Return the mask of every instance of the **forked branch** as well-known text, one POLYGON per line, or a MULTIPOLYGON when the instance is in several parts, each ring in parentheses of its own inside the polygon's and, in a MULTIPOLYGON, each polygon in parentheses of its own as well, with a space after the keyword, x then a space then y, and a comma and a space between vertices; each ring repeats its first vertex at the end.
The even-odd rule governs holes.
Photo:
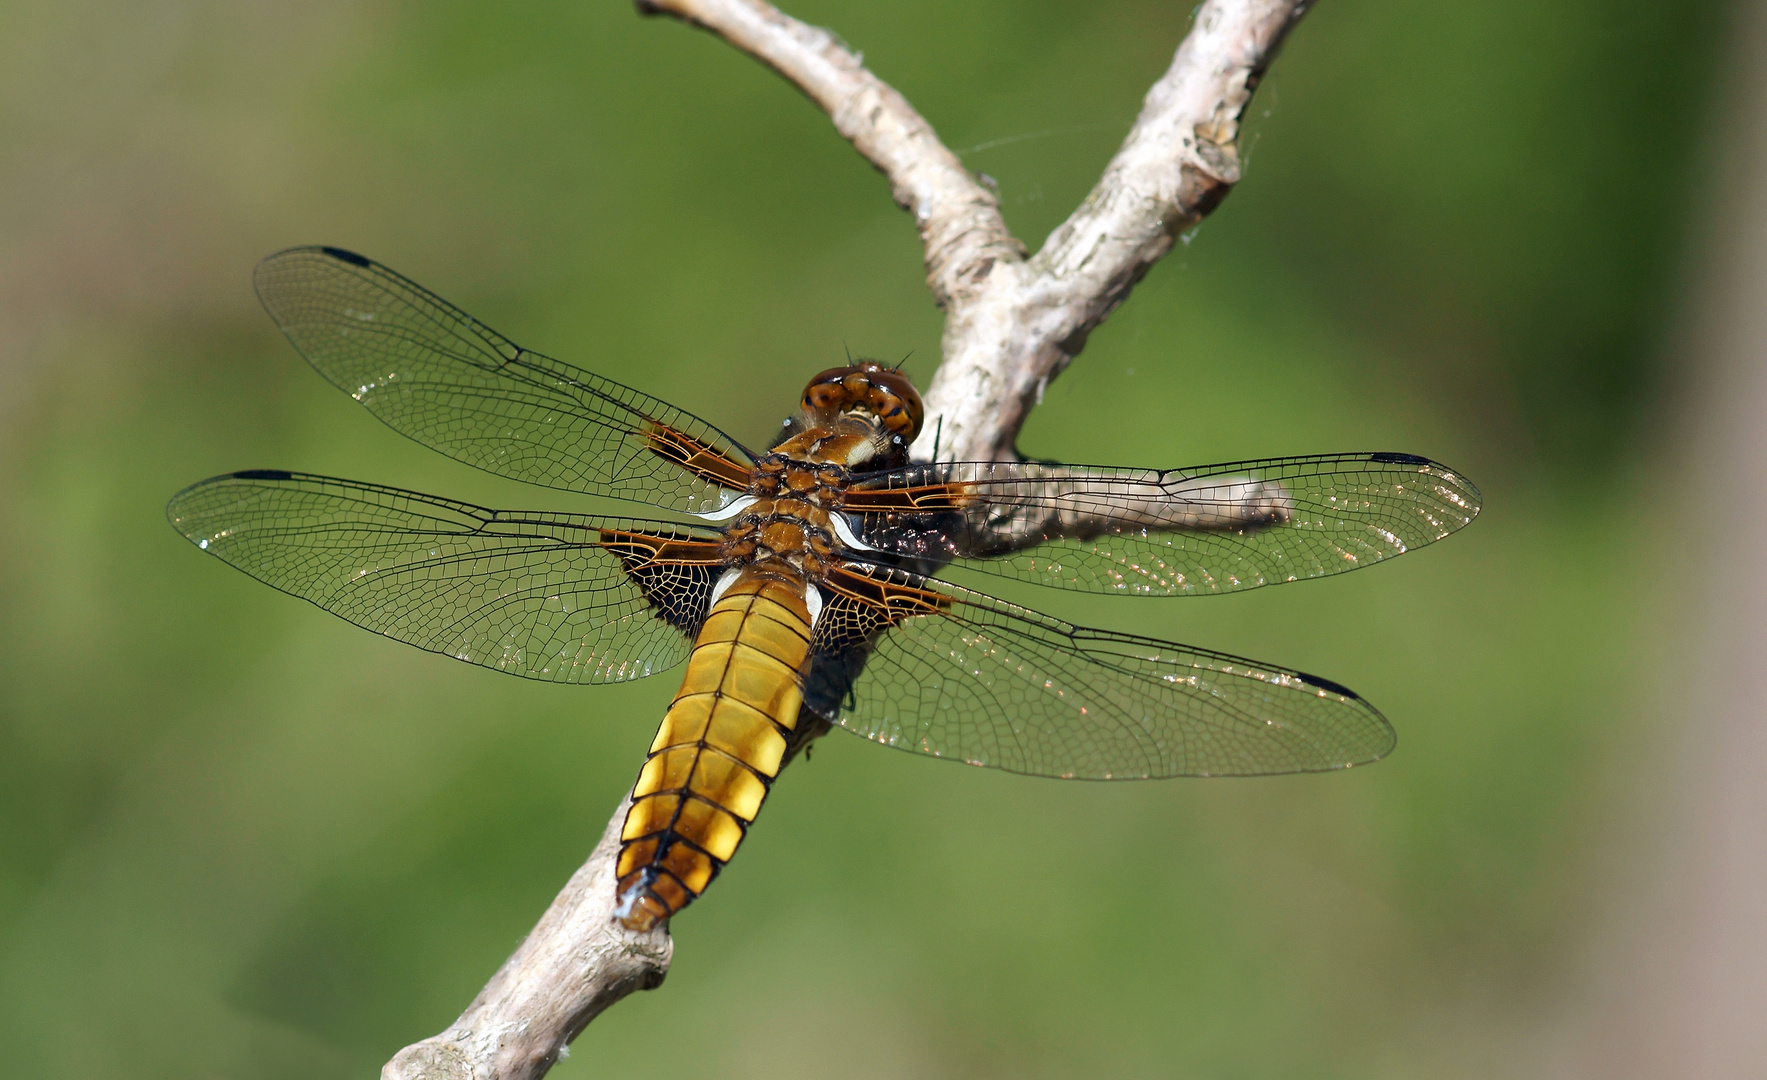
POLYGON ((1201 6, 1168 71, 1150 88, 1135 124, 1089 195, 1029 261, 996 266, 982 287, 947 308, 941 365, 926 393, 927 424, 942 424, 939 455, 954 460, 1012 460, 1017 434, 1045 388, 1082 349, 1090 333, 1108 317, 1153 264, 1169 252, 1178 236, 1196 225, 1219 204, 1241 175, 1237 146, 1241 118, 1268 63, 1307 5, 1295 0, 1209 0, 1201 6))
POLYGON ((946 460, 1010 460, 1017 433, 1044 388, 1079 352, 1087 339, 1155 262, 1219 203, 1241 176, 1237 147, 1241 118, 1269 61, 1308 5, 1296 0, 1207 0, 1167 71, 1150 89, 1135 124, 1090 194, 1032 258, 1008 231, 994 194, 971 175, 903 96, 879 79, 829 31, 803 24, 761 0, 638 0, 641 12, 674 16, 710 31, 768 64, 827 112, 840 132, 889 179, 896 201, 915 216, 924 247, 928 286, 947 315, 940 368, 926 392, 927 430, 940 429, 939 455, 946 460))
MULTIPOLYGON (((928 288, 946 313, 942 363, 926 394, 927 430, 940 429, 939 456, 947 460, 1010 460, 1018 432, 1046 386, 1082 349, 1087 338, 1181 235, 1209 213, 1239 179, 1238 140, 1241 116, 1274 52, 1308 5, 1302 0, 1205 0, 1170 67, 1147 93, 1140 115, 1093 191, 1032 257, 1008 230, 994 193, 968 172, 903 96, 872 73, 832 33, 791 18, 761 0, 636 0, 641 13, 672 16, 708 30, 772 67, 828 113, 837 130, 888 178, 895 201, 913 215, 924 246, 928 288)), ((594 1016, 627 993, 660 985, 672 954, 667 933, 634 934, 613 923, 614 864, 627 805, 623 802, 587 863, 573 876, 528 938, 450 1029, 401 1051, 383 1070, 383 1080, 536 1080, 594 1016)))

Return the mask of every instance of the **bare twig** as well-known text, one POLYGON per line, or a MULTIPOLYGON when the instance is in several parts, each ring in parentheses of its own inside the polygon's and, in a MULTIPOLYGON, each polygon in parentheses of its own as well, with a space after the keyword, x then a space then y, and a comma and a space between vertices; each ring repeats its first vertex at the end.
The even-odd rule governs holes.
POLYGON ((588 861, 575 873, 530 934, 454 1024, 440 1034, 402 1049, 383 1069, 382 1080, 530 1080, 543 1076, 564 1052, 566 1045, 601 1011, 632 992, 661 985, 672 957, 672 942, 665 928, 641 934, 623 929, 612 917, 620 834, 630 800, 621 803, 588 861))
MULTIPOLYGON (((940 458, 979 461, 1011 459, 1017 433, 1045 387, 1079 353, 1087 338, 1181 234, 1210 213, 1240 176, 1236 145, 1240 118, 1276 48, 1307 6, 1302 0, 1206 0, 1168 71, 1148 92, 1139 118, 1092 193, 1032 258, 1006 228, 995 194, 973 177, 902 95, 871 73, 833 34, 791 18, 761 0, 636 0, 640 12, 673 16, 703 28, 768 64, 827 112, 838 131, 888 178, 894 199, 914 216, 925 250, 928 288, 947 314, 942 363, 926 394, 928 431, 938 427, 940 458)), ((572 877, 537 927, 452 1027, 399 1053, 383 1070, 383 1080, 526 1080, 542 1076, 594 1015, 632 991, 659 985, 671 959, 667 931, 639 935, 622 930, 612 920, 618 836, 628 804, 623 802, 588 862, 572 877)), ((1280 512, 1280 505, 1249 489, 1230 500, 1237 515, 1280 512)), ((1151 507, 1154 517, 1175 512, 1172 507, 1151 507)), ((1002 549, 1013 547, 1015 536, 1000 535, 1002 549)))

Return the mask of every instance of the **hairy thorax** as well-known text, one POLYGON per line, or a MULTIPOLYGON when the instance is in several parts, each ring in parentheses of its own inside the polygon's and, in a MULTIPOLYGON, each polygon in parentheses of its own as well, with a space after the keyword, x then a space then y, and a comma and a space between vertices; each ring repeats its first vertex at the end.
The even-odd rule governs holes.
POLYGON ((869 453, 873 440, 868 434, 836 432, 819 426, 794 436, 758 460, 748 493, 754 499, 725 529, 724 554, 731 564, 784 573, 814 584, 825 578, 842 546, 834 516, 839 513, 850 472, 846 463, 857 453, 869 453))

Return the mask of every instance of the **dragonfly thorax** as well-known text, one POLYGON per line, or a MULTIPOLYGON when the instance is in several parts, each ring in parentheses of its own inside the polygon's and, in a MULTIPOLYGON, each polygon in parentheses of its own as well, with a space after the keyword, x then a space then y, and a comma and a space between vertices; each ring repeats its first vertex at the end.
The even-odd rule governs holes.
POLYGON ((818 581, 826 576, 840 548, 831 516, 837 512, 850 474, 845 468, 830 462, 805 460, 778 452, 764 456, 758 461, 749 493, 754 499, 725 529, 724 556, 732 565, 791 571, 807 581, 818 581))

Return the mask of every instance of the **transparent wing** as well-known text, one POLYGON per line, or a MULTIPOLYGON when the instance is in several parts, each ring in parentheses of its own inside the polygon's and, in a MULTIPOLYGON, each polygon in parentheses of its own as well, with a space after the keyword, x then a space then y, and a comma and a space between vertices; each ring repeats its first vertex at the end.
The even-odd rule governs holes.
POLYGON ((280 252, 261 261, 254 275, 258 296, 290 341, 319 372, 394 429, 428 447, 485 470, 534 484, 637 501, 674 511, 703 513, 721 508, 746 488, 752 459, 744 448, 707 423, 638 391, 518 346, 427 290, 365 257, 336 248, 304 247, 280 252))
POLYGON ((568 683, 618 682, 646 676, 684 660, 708 602, 718 558, 718 536, 670 524, 570 515, 508 513, 392 488, 296 473, 259 471, 217 477, 181 491, 168 505, 168 519, 190 541, 253 577, 376 633, 475 664, 531 678, 568 683))
POLYGON ((899 570, 853 566, 829 578, 830 593, 816 628, 814 659, 806 679, 805 704, 856 734, 902 749, 1020 773, 1067 778, 1112 779, 1293 773, 1339 769, 1376 760, 1393 749, 1395 734, 1380 713, 1343 686, 1301 672, 1168 642, 1076 626, 976 593, 899 570))
POLYGON ((1058 587, 1104 593, 1175 595, 1218 593, 1333 574, 1382 561, 1446 536, 1471 522, 1482 505, 1474 485, 1446 467, 1413 454, 1363 453, 1258 460, 1163 471, 1083 467, 1040 463, 945 463, 912 466, 857 480, 845 507, 859 518, 858 538, 884 552, 927 561, 923 569, 961 559, 960 567, 1058 587))

